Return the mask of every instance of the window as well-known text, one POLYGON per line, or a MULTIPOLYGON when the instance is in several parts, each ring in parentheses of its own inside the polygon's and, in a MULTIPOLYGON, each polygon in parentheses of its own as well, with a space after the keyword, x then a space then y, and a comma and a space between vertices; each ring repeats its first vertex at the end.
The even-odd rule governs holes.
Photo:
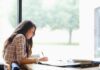
POLYGON ((36 36, 33 38, 34 42, 33 54, 37 52, 39 52, 40 55, 42 51, 43 52, 45 53, 43 54, 49 56, 49 59, 55 59, 55 56, 58 60, 58 58, 72 58, 80 55, 78 51, 80 50, 78 49, 80 45, 79 38, 79 28, 80 30, 79 21, 79 0, 61 0, 63 1, 59 0, 29 0, 30 1, 26 0, 23 0, 22 3, 22 20, 29 20, 33 21, 36 25, 37 27, 36 36), (75 55, 75 56, 73 55, 74 53, 75 55), (66 57, 65 56, 66 54, 66 57))
MULTIPOLYGON (((60 59, 73 58, 94 58, 94 57, 95 52, 97 57, 99 57, 100 56, 99 51, 100 53, 99 46, 99 38, 98 40, 99 34, 99 28, 97 27, 99 23, 98 20, 99 17, 98 12, 99 8, 96 7, 98 7, 100 6, 100 2, 96 0, 97 1, 93 0, 90 4, 90 0, 84 0, 79 2, 79 0, 62 0, 64 1, 56 0, 33 0, 18 0, 18 3, 17 0, 10 0, 9 3, 5 0, 1 0, 0 3, 0 24, 1 22, 0 29, 0 43, 1 47, 0 51, 1 54, 2 53, 2 51, 5 39, 7 39, 12 32, 15 27, 16 27, 18 23, 24 20, 31 20, 36 24, 37 28, 36 35, 33 39, 34 41, 33 54, 38 53, 36 54, 41 54, 43 51, 45 56, 49 56, 49 59, 55 59, 55 57, 60 59), (95 17, 96 17, 96 22, 94 26, 94 18, 95 17), (94 28, 95 26, 95 37, 94 34, 94 28), (95 15, 94 17, 94 11, 96 14, 95 15), (94 10, 96 8, 95 12, 94 10), (87 4, 89 3, 90 5, 87 4), (18 15, 19 17, 16 16, 18 15), (79 4, 80 2, 80 6, 79 4)), ((1 57, 3 56, 0 54, 0 58, 1 57)))
POLYGON ((96 54, 95 52, 96 56, 96 57, 100 58, 100 38, 99 40, 100 36, 100 7, 99 7, 95 9, 95 48, 96 54))
POLYGON ((9 36, 13 31, 14 27, 15 28, 17 24, 17 0, 0 0, 0 62, 3 62, 2 55, 3 50, 4 46, 4 42, 9 36))
MULTIPOLYGON (((37 28, 36 35, 33 39, 34 43, 33 52, 33 54, 38 53, 36 54, 41 54, 43 51, 45 56, 49 56, 49 59, 55 59, 55 57, 58 59, 65 59, 69 57, 70 58, 94 58, 94 20, 94 9, 98 7, 96 6, 100 6, 100 2, 96 1, 92 1, 90 4, 90 2, 90 0, 82 1, 79 2, 79 0, 62 0, 64 1, 56 0, 33 0, 19 0, 18 2, 15 0, 16 1, 10 0, 9 3, 11 5, 8 5, 8 2, 4 0, 1 0, 0 3, 0 9, 3 11, 0 11, 0 24, 1 22, 0 31, 0 44, 2 47, 0 48, 3 48, 3 46, 5 39, 7 39, 12 32, 15 27, 16 27, 18 23, 24 20, 31 20, 36 24, 37 28), (88 2, 90 5, 88 7, 88 2), (16 16, 18 15, 19 17, 16 16), (78 4, 80 3, 80 5, 78 4), (22 8, 21 6, 22 4, 22 8), (87 7, 85 7, 86 5, 87 7), (5 6, 6 5, 8 6, 5 6), (17 7, 18 6, 20 7, 17 7)), ((97 54, 97 56, 99 56, 99 52, 98 47, 100 46, 97 46, 95 51, 97 54)), ((95 36, 95 44, 97 45, 97 39, 95 36)), ((0 50, 1 53, 3 51, 1 50, 0 50)), ((0 53, 0 57, 2 56, 0 53)))

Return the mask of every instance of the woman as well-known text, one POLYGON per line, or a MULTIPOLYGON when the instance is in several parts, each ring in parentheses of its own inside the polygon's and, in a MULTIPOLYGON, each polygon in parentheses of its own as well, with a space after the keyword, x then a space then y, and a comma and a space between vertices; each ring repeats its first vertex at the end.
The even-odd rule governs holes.
POLYGON ((32 45, 33 41, 32 43, 32 37, 35 35, 36 27, 34 23, 30 21, 26 20, 27 21, 24 21, 21 23, 19 25, 15 30, 11 36, 7 39, 5 43, 3 52, 4 54, 3 55, 5 60, 7 64, 12 64, 10 63, 17 62, 18 63, 22 70, 28 70, 27 66, 24 64, 38 63, 40 61, 48 61, 48 59, 49 58, 45 57, 38 59, 29 59, 30 55, 31 56, 32 51, 32 47, 33 43, 32 45))

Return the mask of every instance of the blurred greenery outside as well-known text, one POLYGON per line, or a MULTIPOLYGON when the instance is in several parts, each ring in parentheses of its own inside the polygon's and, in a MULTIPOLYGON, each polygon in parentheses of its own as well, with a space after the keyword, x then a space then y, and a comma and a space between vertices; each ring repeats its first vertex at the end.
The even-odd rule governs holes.
MULTIPOLYGON (((35 1, 31 0, 29 1, 27 0, 23 0, 22 9, 22 16, 23 14, 22 19, 25 20, 31 20, 36 24, 37 28, 41 28, 40 29, 47 27, 47 26, 50 27, 51 31, 64 29, 69 32, 69 38, 68 42, 35 42, 36 45, 75 45, 75 46, 79 45, 79 42, 72 42, 72 33, 74 30, 78 30, 79 28, 79 0, 61 0, 63 1, 59 0, 33 0, 35 1)), ((17 21, 17 13, 16 8, 17 10, 16 1, 13 1, 13 6, 11 7, 12 9, 8 14, 8 18, 9 22, 12 26, 15 29, 18 24, 17 21)), ((0 14, 0 18, 2 18, 3 14, 0 14)))
POLYGON ((17 22, 17 0, 0 0, 0 54, 1 52, 0 57, 0 63, 3 63, 4 61, 2 57, 3 56, 2 52, 3 53, 4 44, 5 40, 9 37, 9 34, 10 36, 14 28, 18 25, 17 22))
POLYGON ((47 26, 50 27, 51 32, 52 31, 56 30, 60 30, 64 29, 69 32, 69 41, 65 43, 66 42, 57 42, 59 43, 55 42, 52 43, 48 42, 50 43, 46 42, 44 43, 40 42, 37 44, 48 45, 46 44, 51 45, 49 44, 56 45, 79 45, 79 42, 72 42, 72 33, 74 30, 78 30, 79 28, 79 0, 61 0, 63 1, 59 0, 40 0, 36 1, 38 0, 32 1, 34 0, 27 1, 29 0, 23 0, 23 4, 21 5, 23 5, 22 10, 23 10, 22 14, 23 16, 23 20, 31 20, 36 24, 37 28, 42 28, 40 29, 47 27, 47 26))

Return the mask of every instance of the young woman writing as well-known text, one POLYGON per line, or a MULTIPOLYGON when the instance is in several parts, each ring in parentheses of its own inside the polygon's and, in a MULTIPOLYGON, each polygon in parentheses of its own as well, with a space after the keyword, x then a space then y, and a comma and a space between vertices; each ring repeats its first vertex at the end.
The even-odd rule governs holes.
POLYGON ((32 51, 32 47, 33 43, 32 45, 33 41, 32 43, 32 37, 35 35, 36 27, 35 25, 32 21, 26 20, 22 22, 21 22, 12 34, 6 41, 4 47, 3 54, 4 52, 3 56, 7 64, 10 64, 14 62, 18 63, 19 67, 20 65, 21 70, 28 70, 28 67, 24 64, 28 64, 37 63, 40 61, 48 61, 48 59, 49 58, 45 57, 38 59, 29 59, 30 55, 31 56, 32 51))

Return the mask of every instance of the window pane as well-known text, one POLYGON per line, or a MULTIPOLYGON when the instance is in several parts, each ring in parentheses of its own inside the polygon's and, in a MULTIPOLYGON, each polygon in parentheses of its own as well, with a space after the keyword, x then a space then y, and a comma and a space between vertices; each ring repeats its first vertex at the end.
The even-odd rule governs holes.
POLYGON ((47 53, 44 55, 48 55, 53 58, 54 57, 55 59, 55 55, 57 58, 64 58, 65 54, 68 58, 68 56, 72 58, 73 57, 77 57, 72 55, 75 54, 77 55, 78 52, 74 52, 79 50, 77 49, 79 46, 80 45, 79 40, 79 1, 77 0, 61 0, 63 1, 59 0, 31 0, 27 1, 29 0, 23 0, 22 9, 23 12, 22 13, 23 16, 22 17, 23 20, 31 20, 35 23, 37 27, 36 35, 33 39, 34 41, 34 45, 35 47, 33 49, 35 52, 36 50, 34 50, 35 48, 39 50, 36 51, 39 51, 41 55, 42 50, 43 51, 47 53), (55 51, 56 49, 56 53, 55 51), (70 52, 70 56, 69 54, 70 52))
POLYGON ((96 57, 99 57, 100 59, 100 38, 99 40, 100 36, 100 8, 96 8, 95 11, 95 16, 96 20, 95 27, 95 47, 96 49, 95 48, 96 57))
POLYGON ((0 62, 4 60, 1 60, 2 58, 2 53, 4 46, 4 41, 10 36, 13 31, 14 27, 15 28, 17 24, 17 17, 16 19, 17 15, 17 0, 0 0, 0 58, 0 62))

